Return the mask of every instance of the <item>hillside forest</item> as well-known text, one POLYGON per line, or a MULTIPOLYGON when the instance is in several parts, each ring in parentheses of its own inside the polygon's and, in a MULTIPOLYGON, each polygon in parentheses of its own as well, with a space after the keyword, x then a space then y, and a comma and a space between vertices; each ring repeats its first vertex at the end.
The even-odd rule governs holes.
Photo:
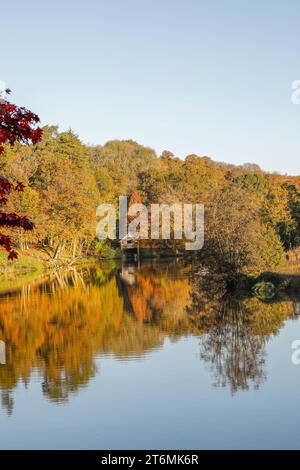
MULTIPOLYGON (((70 260, 91 256, 103 258, 118 256, 117 243, 100 241, 95 238, 97 221, 96 208, 100 203, 114 203, 117 208, 119 195, 131 196, 137 190, 144 204, 159 203, 203 203, 205 207, 205 248, 194 255, 219 270, 239 272, 274 268, 284 261, 289 251, 297 248, 300 244, 300 176, 296 177, 265 172, 254 163, 237 166, 215 161, 209 157, 196 155, 178 156, 167 150, 158 156, 155 151, 132 140, 113 140, 102 145, 86 146, 73 131, 62 132, 55 126, 45 126, 41 140, 34 145, 24 145, 18 142, 13 146, 5 145, 0 157, 1 174, 12 181, 21 182, 25 185, 24 191, 14 191, 7 200, 6 211, 29 216, 35 228, 29 231, 5 228, 7 234, 13 233, 13 241, 16 251, 41 253, 48 260, 70 260)), ((180 253, 183 248, 183 241, 157 241, 154 248, 162 253, 180 253)), ((152 242, 147 241, 144 246, 153 248, 152 242)))

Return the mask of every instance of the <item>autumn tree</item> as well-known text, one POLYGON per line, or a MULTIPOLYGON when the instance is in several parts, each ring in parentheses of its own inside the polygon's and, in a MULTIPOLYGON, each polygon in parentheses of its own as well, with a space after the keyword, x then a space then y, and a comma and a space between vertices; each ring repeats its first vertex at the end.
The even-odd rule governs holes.
POLYGON ((128 195, 138 188, 138 176, 140 172, 148 170, 155 162, 157 158, 155 152, 151 148, 145 147, 131 140, 120 141, 120 140, 108 141, 104 146, 95 146, 90 149, 90 155, 92 166, 96 175, 97 183, 100 190, 105 198, 107 189, 110 197, 112 188, 115 188, 115 195, 128 195))
MULTIPOLYGON (((85 146, 73 131, 62 132, 55 126, 45 126, 43 130, 43 140, 38 139, 40 130, 29 139, 16 138, 14 147, 6 146, 0 157, 0 167, 7 180, 2 180, 2 194, 11 226, 7 225, 2 237, 2 244, 8 246, 9 229, 14 228, 14 243, 23 249, 33 245, 46 250, 50 258, 83 256, 90 245, 95 246, 96 207, 102 202, 112 203, 117 207, 119 195, 129 195, 139 190, 143 203, 148 205, 152 203, 204 203, 206 207, 206 224, 207 234, 205 247, 210 246, 211 250, 204 251, 209 261, 213 252, 218 266, 229 271, 274 266, 282 259, 283 251, 300 245, 300 178, 265 173, 256 164, 233 165, 215 161, 208 157, 192 154, 183 159, 166 150, 157 158, 155 151, 130 140, 112 140, 101 146, 85 146), (23 187, 18 181, 24 182, 28 188, 26 192, 19 192, 23 187), (28 229, 35 223, 35 231, 24 231, 25 225, 28 229), (6 181, 17 181, 10 190, 6 181), (22 145, 39 140, 36 146, 22 145), (30 209, 31 224, 26 217, 30 209), (21 224, 16 232, 14 224, 21 224), (6 202, 7 192, 11 192, 10 197, 6 202), (15 214, 19 214, 20 219, 15 219, 15 214)), ((152 247, 177 252, 183 248, 183 241, 158 240, 153 242, 152 247)), ((2 136, 6 135, 5 142, 10 142, 5 131, 2 136)), ((116 248, 109 250, 110 257, 116 248)), ((102 246, 96 252, 101 255, 102 246)))
POLYGON ((206 207, 205 247, 201 255, 212 269, 232 275, 244 271, 259 270, 278 265, 282 261, 283 253, 283 247, 275 231, 272 226, 264 223, 260 216, 260 212, 257 207, 256 200, 252 200, 246 191, 229 186, 226 190, 218 191, 212 195, 206 207))
MULTIPOLYGON (((39 117, 35 114, 23 107, 20 107, 10 103, 5 99, 0 99, 0 155, 4 150, 4 144, 9 144, 12 146, 17 142, 24 144, 37 143, 41 138, 42 132, 38 125, 39 121, 39 117)), ((0 227, 9 228, 20 228, 26 231, 33 229, 33 223, 25 216, 20 216, 13 212, 6 212, 0 209, 0 227)), ((3 207, 8 203, 8 197, 12 191, 22 192, 24 188, 23 182, 10 180, 3 176, 0 176, 0 203, 3 207)), ((0 244, 8 253, 8 259, 13 259, 18 257, 17 252, 13 249, 11 237, 4 233, 0 233, 0 244)), ((10 90, 6 90, 6 94, 10 94, 10 90)))
POLYGON ((35 226, 34 235, 25 238, 18 234, 18 242, 21 247, 26 247, 33 243, 47 253, 48 259, 58 259, 62 257, 71 258, 82 255, 87 249, 95 235, 96 219, 96 208, 100 200, 94 173, 90 165, 88 149, 72 131, 60 133, 56 126, 48 126, 43 129, 43 138, 35 147, 27 147, 16 145, 13 150, 6 149, 5 171, 7 175, 17 174, 27 185, 26 198, 16 197, 10 201, 11 209, 24 213, 28 204, 32 204, 32 215, 35 226))
POLYGON ((285 218, 280 221, 279 226, 279 232, 283 241, 284 245, 287 250, 294 248, 300 245, 300 193, 294 184, 286 183, 283 186, 287 193, 287 197, 288 201, 287 205, 290 213, 290 218, 285 218))

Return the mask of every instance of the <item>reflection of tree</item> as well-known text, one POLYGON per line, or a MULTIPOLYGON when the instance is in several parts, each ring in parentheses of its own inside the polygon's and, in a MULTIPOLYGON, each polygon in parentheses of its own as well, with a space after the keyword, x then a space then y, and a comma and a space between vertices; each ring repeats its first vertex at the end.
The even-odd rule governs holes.
POLYGON ((136 280, 135 284, 127 287, 126 291, 130 304, 131 309, 136 319, 136 320, 155 325, 172 336, 181 335, 189 330, 189 321, 186 312, 190 302, 191 287, 182 267, 174 267, 172 264, 167 270, 165 265, 158 265, 154 267, 150 266, 144 266, 141 271, 137 272, 135 276, 136 280))
POLYGON ((11 415, 13 411, 13 406, 14 404, 11 390, 8 390, 5 389, 1 390, 1 403, 2 407, 6 410, 8 415, 11 415))
POLYGON ((164 336, 158 328, 152 325, 138 322, 129 315, 125 315, 119 330, 113 335, 106 338, 102 346, 102 351, 108 353, 113 353, 116 357, 120 358, 137 357, 143 355, 148 351, 162 347, 164 336))
POLYGON ((98 286, 85 283, 83 278, 79 276, 75 281, 73 272, 71 277, 60 275, 41 285, 31 286, 27 289, 13 295, 7 295, 1 299, 0 330, 0 335, 6 344, 6 365, 0 367, 0 387, 4 390, 12 390, 21 379, 25 384, 29 381, 32 369, 36 369, 43 378, 43 392, 53 400, 58 401, 67 399, 69 394, 77 391, 80 387, 84 386, 95 373, 94 354, 100 347, 106 337, 113 334, 119 328, 123 313, 123 300, 119 293, 116 280, 113 276, 106 284, 98 286))
POLYGON ((127 292, 126 287, 120 285, 118 278, 98 266, 77 271, 73 269, 66 273, 56 272, 46 279, 26 285, 18 292, 8 293, 0 298, 0 338, 6 343, 6 365, 0 366, 0 387, 2 391, 2 403, 8 411, 12 411, 12 392, 20 380, 26 385, 29 381, 33 370, 37 371, 42 380, 42 392, 56 403, 67 400, 69 395, 86 385, 96 372, 94 360, 96 353, 113 353, 119 358, 142 355, 149 350, 161 347, 166 331, 172 332, 178 316, 178 324, 184 317, 186 303, 188 299, 189 288, 187 279, 177 280, 172 277, 169 270, 164 273, 150 269, 137 274, 138 281, 133 290, 127 292), (182 291, 181 302, 176 302, 175 293, 182 291), (125 290, 132 305, 125 306, 125 290), (146 304, 146 314, 136 306, 146 304))
POLYGON ((264 338, 258 335, 253 335, 248 319, 240 304, 231 302, 229 306, 225 299, 221 311, 216 314, 214 324, 211 330, 200 338, 200 357, 205 361, 211 363, 215 376, 216 386, 229 386, 233 393, 239 390, 247 390, 251 381, 257 389, 265 378, 264 367, 265 361, 264 342, 264 338))
POLYGON ((265 367, 265 345, 270 336, 277 334, 287 317, 293 315, 293 307, 291 302, 282 302, 278 304, 265 304, 254 298, 240 300, 227 294, 225 289, 226 283, 221 277, 205 277, 198 279, 192 293, 193 304, 189 311, 191 321, 201 334, 200 339, 200 358, 210 364, 215 380, 214 386, 230 387, 232 393, 242 390, 247 390, 251 384, 257 389, 266 378, 265 367))
POLYGON ((83 386, 87 384, 91 377, 95 376, 96 369, 93 363, 91 358, 87 363, 81 364, 79 370, 73 369, 69 371, 61 370, 57 375, 56 373, 54 377, 50 375, 45 374, 45 378, 42 384, 42 389, 44 394, 54 401, 58 402, 62 402, 66 401, 71 393, 75 393, 79 386, 83 386))

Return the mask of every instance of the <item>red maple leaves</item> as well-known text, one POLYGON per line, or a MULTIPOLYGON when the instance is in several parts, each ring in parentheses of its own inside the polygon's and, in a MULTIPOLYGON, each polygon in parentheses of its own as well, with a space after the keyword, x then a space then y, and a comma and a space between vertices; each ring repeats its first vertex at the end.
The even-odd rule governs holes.
MULTIPOLYGON (((25 144, 37 143, 42 138, 42 129, 38 127, 39 117, 35 114, 23 107, 19 107, 3 99, 0 102, 0 155, 4 149, 3 144, 8 144, 13 145, 17 142, 25 144)), ((14 213, 8 213, 0 210, 0 227, 21 228, 25 231, 33 229, 34 225, 26 216, 20 216, 14 213)), ((2 206, 7 203, 9 194, 14 190, 20 192, 24 190, 25 185, 21 182, 14 184, 5 177, 0 176, 0 203, 2 206)), ((0 233, 0 244, 9 254, 7 259, 12 260, 18 257, 17 252, 12 247, 12 242, 10 236, 0 233)), ((10 90, 5 91, 9 94, 10 90)))

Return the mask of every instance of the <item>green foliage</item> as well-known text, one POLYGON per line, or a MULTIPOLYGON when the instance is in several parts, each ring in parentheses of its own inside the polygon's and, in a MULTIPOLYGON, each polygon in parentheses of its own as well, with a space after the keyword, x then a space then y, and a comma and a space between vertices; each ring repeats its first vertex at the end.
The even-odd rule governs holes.
POLYGON ((283 258, 283 248, 279 239, 272 226, 266 225, 260 216, 260 212, 258 204, 249 198, 249 193, 243 189, 228 187, 212 194, 206 206, 205 243, 204 250, 200 254, 211 269, 234 274, 235 273, 259 270, 277 266, 283 258))
POLYGON ((291 249, 300 246, 300 193, 297 189, 295 185, 291 184, 285 184, 284 187, 287 192, 288 201, 287 205, 291 216, 289 220, 285 220, 281 221, 278 225, 278 230, 282 240, 286 249, 291 249))
POLYGON ((261 193, 265 192, 267 184, 266 185, 266 180, 263 174, 259 173, 247 173, 249 174, 245 174, 235 177, 237 178, 234 178, 233 182, 249 192, 257 193, 261 193))
POLYGON ((105 190, 107 184, 110 188, 114 187, 118 191, 117 195, 128 195, 137 188, 137 174, 148 169, 153 165, 157 157, 154 150, 143 146, 131 140, 122 141, 116 140, 107 142, 104 146, 95 146, 90 149, 90 159, 92 167, 98 176, 97 181, 99 190, 103 195, 103 189, 105 190))
POLYGON ((120 249, 119 249, 112 246, 110 241, 102 240, 96 240, 94 244, 92 250, 93 254, 96 258, 111 259, 117 258, 121 256, 120 249))
POLYGON ((275 287, 273 283, 269 282, 262 281, 262 282, 255 284, 252 290, 255 296, 261 299, 269 299, 275 296, 275 287))

